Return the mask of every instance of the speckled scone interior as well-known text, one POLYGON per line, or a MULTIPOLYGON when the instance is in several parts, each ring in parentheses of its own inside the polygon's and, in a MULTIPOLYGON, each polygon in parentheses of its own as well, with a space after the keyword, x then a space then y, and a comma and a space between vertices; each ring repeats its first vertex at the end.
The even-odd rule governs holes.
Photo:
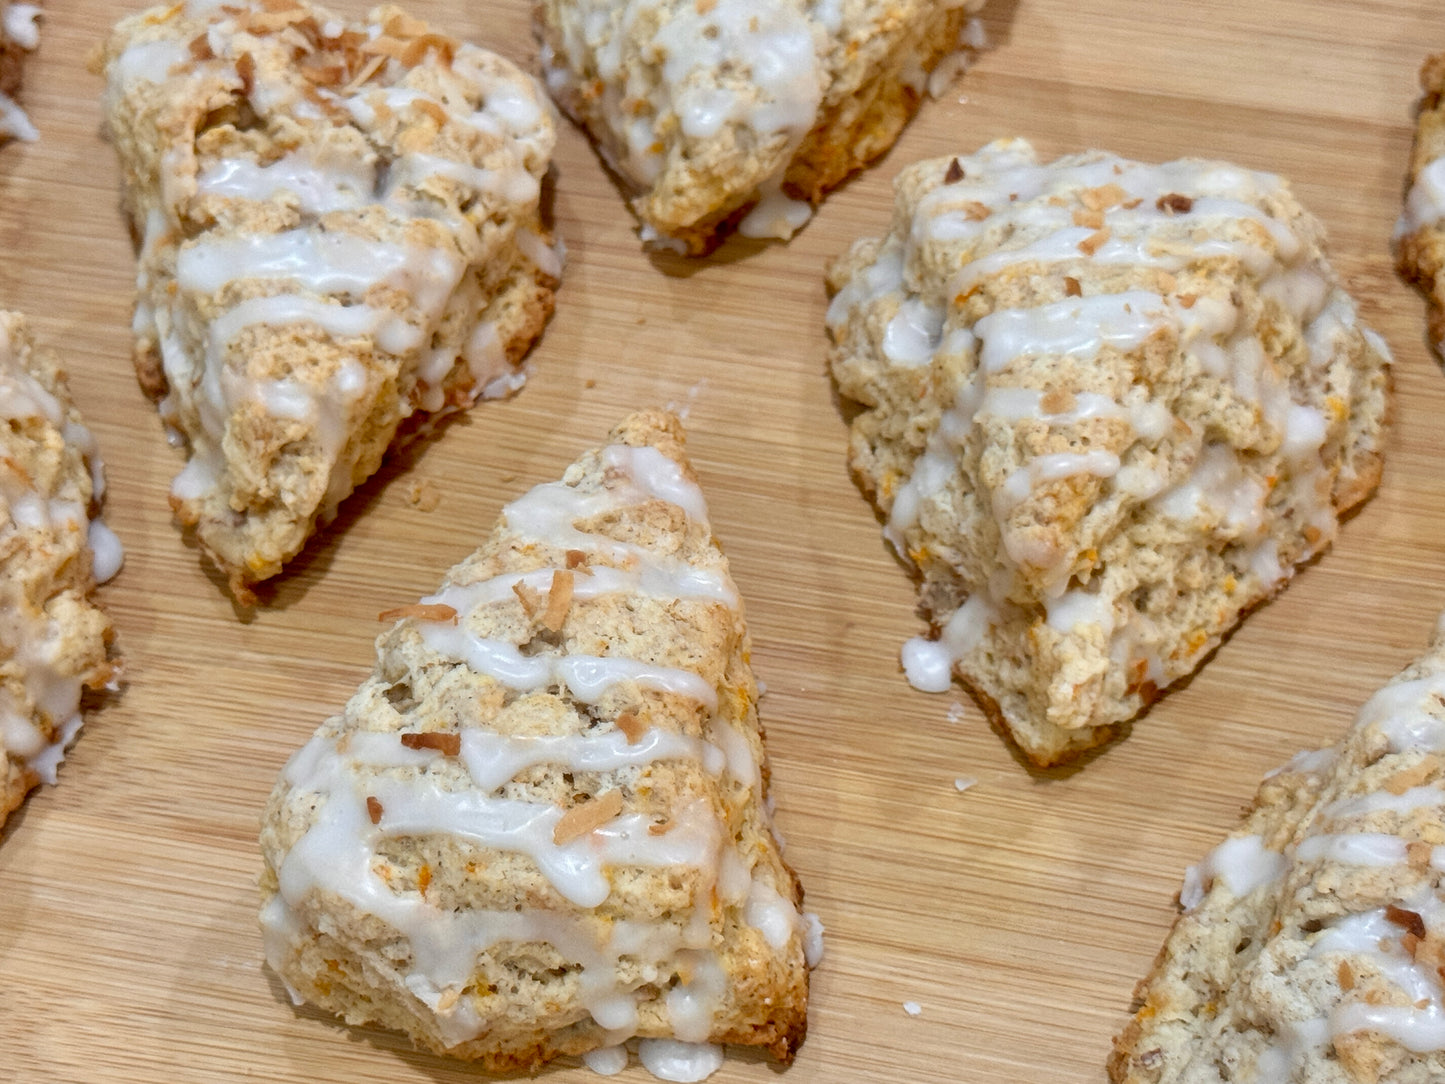
POLYGON ((1365 499, 1378 482, 1388 398, 1387 350, 1365 327, 1323 257, 1321 229, 1278 178, 1222 163, 1186 160, 1153 167, 1094 151, 1042 165, 1026 142, 993 143, 974 155, 920 162, 901 173, 889 234, 858 242, 830 269, 831 368, 841 394, 858 405, 850 446, 851 467, 887 523, 885 536, 921 579, 921 604, 935 629, 903 651, 910 678, 921 688, 942 692, 952 671, 1037 764, 1056 763, 1102 741, 1164 689, 1193 671, 1249 609, 1282 588, 1295 568, 1330 545, 1341 513, 1365 499))
POLYGON ((1141 1008, 1116 1043, 1109 1070, 1115 1084, 1218 1084, 1247 1081, 1322 1084, 1427 1084, 1445 1079, 1445 1002, 1441 986, 1445 955, 1445 861, 1445 633, 1439 629, 1428 652, 1369 701, 1338 746, 1299 756, 1265 780, 1242 827, 1186 874, 1181 913, 1151 974, 1138 989, 1141 1008))
POLYGON ((1398 264, 1402 274, 1418 285, 1428 299, 1430 340, 1438 353, 1445 357, 1445 52, 1428 58, 1421 68, 1420 83, 1424 93, 1418 107, 1416 134, 1410 164, 1405 205, 1396 233, 1398 264))
POLYGON ((538 487, 508 506, 486 544, 449 572, 438 594, 383 617, 394 624, 378 639, 376 672, 286 767, 264 815, 263 921, 270 964, 300 996, 348 1018, 405 1030, 422 1045, 499 1069, 531 1068, 557 1055, 615 1049, 632 1037, 647 1041, 755 1044, 788 1061, 806 1033, 808 924, 797 910, 802 891, 782 859, 764 807, 768 779, 742 607, 683 451, 681 427, 670 414, 634 414, 555 483, 538 487))
POLYGON ((85 689, 97 689, 110 682, 116 669, 107 656, 112 624, 93 599, 95 581, 91 540, 99 548, 99 573, 105 578, 119 566, 119 546, 104 524, 90 518, 100 503, 101 470, 92 438, 71 402, 64 374, 53 354, 35 349, 24 317, 0 311, 0 825, 35 784, 54 781, 66 747, 81 727, 80 701, 85 689))
POLYGON ((38 138, 38 133, 18 102, 26 55, 37 47, 39 36, 37 24, 42 8, 39 2, 17 3, 8 0, 0 0, 0 143, 12 138, 30 141, 38 138))
POLYGON ((920 0, 847 0, 838 3, 797 0, 643 0, 539 0, 534 7, 548 88, 564 109, 586 130, 628 191, 645 241, 692 254, 706 253, 735 222, 747 236, 786 238, 804 222, 826 191, 888 149, 929 89, 941 90, 980 38, 970 19, 983 0, 943 5, 920 0))
POLYGON ((392 441, 426 418, 515 390, 522 382, 521 360, 551 311, 560 262, 540 217, 541 191, 555 137, 553 111, 533 78, 492 53, 445 36, 394 7, 377 8, 364 23, 350 24, 299 0, 256 0, 250 4, 155 8, 121 21, 105 48, 107 126, 125 178, 124 203, 140 246, 135 328, 137 373, 168 427, 184 439, 189 461, 171 489, 173 507, 243 598, 251 584, 275 575, 355 486, 375 472, 392 441))

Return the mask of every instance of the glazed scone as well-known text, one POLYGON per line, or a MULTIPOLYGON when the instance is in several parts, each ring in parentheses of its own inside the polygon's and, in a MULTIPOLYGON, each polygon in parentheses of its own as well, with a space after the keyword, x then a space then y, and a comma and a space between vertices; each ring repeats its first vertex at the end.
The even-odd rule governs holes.
POLYGON ((243 599, 250 585, 275 575, 356 486, 376 471, 392 442, 435 416, 517 390, 525 378, 519 363, 549 316, 561 263, 540 217, 541 186, 555 139, 554 112, 536 82, 504 59, 436 32, 393 7, 377 8, 365 23, 349 24, 298 0, 218 5, 192 1, 128 17, 117 26, 104 51, 107 125, 124 170, 124 204, 141 245, 134 327, 137 374, 190 457, 171 489, 172 506, 243 599))
POLYGON ((105 687, 115 677, 115 665, 107 656, 112 624, 93 599, 93 587, 118 571, 122 553, 116 537, 95 514, 103 494, 103 473, 92 437, 71 402, 65 376, 55 356, 35 349, 24 317, 0 311, 0 537, 0 825, 39 782, 55 783, 58 765, 82 724, 80 705, 84 690, 105 687))
POLYGON ((692 254, 706 253, 734 223, 746 236, 787 238, 804 223, 827 190, 889 149, 927 91, 940 92, 981 39, 981 24, 970 20, 984 0, 707 0, 537 0, 535 11, 547 87, 563 109, 584 127, 629 194, 646 243, 692 254))
POLYGON ((703 1069, 722 1054, 706 1044, 737 1043, 763 1047, 788 1062, 806 1034, 807 956, 819 930, 797 911, 802 891, 782 857, 766 811, 768 779, 742 607, 684 452, 682 428, 671 414, 644 411, 621 423, 605 448, 585 454, 557 483, 539 486, 506 507, 485 545, 450 571, 437 594, 387 614, 374 675, 287 765, 263 816, 263 924, 268 962, 298 996, 348 1018, 404 1030, 423 1046, 504 1070, 532 1068, 559 1054, 586 1054, 600 1065, 627 1061, 621 1043, 639 1037, 643 1062, 674 1057, 703 1069))
POLYGON ((13 138, 33 142, 39 134, 18 102, 26 54, 35 50, 39 42, 38 20, 42 10, 39 3, 16 3, 9 0, 0 0, 0 142, 13 138))
POLYGON ((1299 756, 1265 780, 1242 827, 1187 874, 1181 896, 1183 908, 1152 972, 1137 992, 1142 1006, 1115 1045, 1109 1068, 1115 1084, 1283 1084, 1430 1084, 1445 1079, 1445 1000, 1440 979, 1445 960, 1445 788, 1445 630, 1442 625, 1428 651, 1369 701, 1338 746, 1299 756))
POLYGON ((928 692, 947 689, 952 671, 1036 764, 1054 764, 1102 741, 1164 689, 1194 670, 1249 609, 1283 588, 1294 568, 1331 544, 1341 512, 1364 500, 1378 482, 1388 397, 1387 348, 1362 325, 1323 257, 1321 229, 1278 178, 1223 163, 1187 160, 1152 167, 1093 151, 1041 165, 1027 142, 993 142, 975 155, 922 162, 902 171, 890 234, 857 243, 830 268, 831 368, 842 396, 860 405, 851 432, 851 468, 887 523, 884 535, 921 580, 921 605, 934 630, 904 647, 908 678, 928 692))
POLYGON ((1421 68, 1420 81, 1424 94, 1418 108, 1417 126, 1410 166, 1405 206, 1396 231, 1396 250, 1401 273, 1425 293, 1430 307, 1429 326, 1431 343, 1439 354, 1445 357, 1445 52, 1428 58, 1421 68))

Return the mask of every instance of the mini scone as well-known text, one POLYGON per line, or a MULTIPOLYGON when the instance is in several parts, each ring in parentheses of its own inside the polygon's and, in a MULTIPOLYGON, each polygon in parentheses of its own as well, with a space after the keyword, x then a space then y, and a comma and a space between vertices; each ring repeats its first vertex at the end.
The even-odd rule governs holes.
POLYGON ((1445 355, 1445 52, 1428 58, 1421 67, 1420 80, 1424 95, 1418 107, 1417 126, 1409 172, 1405 206, 1396 231, 1396 250, 1401 274, 1419 286, 1426 296, 1430 307, 1429 326, 1431 343, 1439 354, 1445 355))
POLYGON ((1185 876, 1181 913, 1150 975, 1138 988, 1139 1011, 1115 1044, 1109 1068, 1115 1084, 1207 1084, 1302 1081, 1312 1084, 1424 1084, 1445 1079, 1445 1002, 1440 979, 1445 962, 1445 891, 1441 879, 1445 821, 1445 629, 1441 626, 1428 651, 1365 704, 1351 729, 1335 747, 1300 755, 1264 781, 1242 826, 1185 876))
POLYGON ((95 583, 109 578, 121 565, 121 548, 115 536, 96 515, 103 493, 103 474, 93 439, 72 404, 65 376, 55 356, 35 349, 24 317, 0 310, 0 825, 39 782, 55 783, 59 764, 82 724, 80 705, 84 690, 102 688, 114 679, 116 666, 107 656, 112 624, 93 599, 95 583))
POLYGON ((1341 513, 1364 500, 1378 483, 1388 399, 1388 353, 1380 338, 1362 327, 1323 256, 1321 229, 1278 178, 1218 162, 1183 160, 1154 167, 1095 151, 1040 164, 1027 142, 1005 139, 968 156, 920 162, 899 175, 893 225, 886 237, 859 241, 829 269, 831 368, 842 396, 860 405, 851 431, 850 466, 886 522, 885 537, 921 580, 921 606, 934 632, 904 646, 905 669, 916 687, 942 692, 955 674, 1033 762, 1048 766, 1101 742, 1171 684, 1193 671, 1249 609, 1283 588, 1294 568, 1331 544, 1341 513))
POLYGON ((12 138, 33 142, 39 134, 18 102, 26 54, 35 50, 39 42, 38 20, 42 9, 39 3, 16 3, 9 0, 0 0, 0 142, 12 138))
POLYGON ((285 767, 263 817, 263 911, 267 960, 298 996, 348 1018, 404 1030, 420 1045, 502 1070, 532 1068, 560 1054, 583 1054, 600 1069, 627 1063, 622 1043, 638 1037, 644 1064, 684 1061, 699 1073, 722 1058, 718 1043, 753 1044, 788 1062, 805 1036, 809 955, 821 931, 798 911, 802 890, 782 858, 766 810, 768 779, 742 607, 687 459, 677 418, 656 411, 633 414, 554 483, 539 486, 507 506, 483 547, 449 572, 438 593, 381 616, 393 626, 378 639, 376 672, 285 767))
POLYGON ((188 462, 171 487, 172 506, 244 600, 250 585, 275 575, 355 487, 375 472, 392 443, 435 416, 515 391, 525 379, 520 363, 551 311, 561 261, 540 218, 541 187, 556 135, 553 110, 534 79, 494 54, 438 33, 394 7, 377 8, 365 23, 348 24, 300 0, 255 0, 237 5, 179 4, 147 11, 119 22, 104 50, 107 126, 125 174, 124 205, 141 244, 134 325, 137 374, 169 427, 186 445, 188 462))
POLYGON ((826 191, 889 149, 927 91, 940 92, 982 38, 980 24, 969 21, 984 0, 932 4, 924 0, 852 0, 848 3, 818 3, 808 0, 536 0, 535 9, 545 77, 552 96, 588 133, 629 194, 646 243, 694 254, 706 253, 734 223, 746 236, 787 238, 806 221, 826 191))

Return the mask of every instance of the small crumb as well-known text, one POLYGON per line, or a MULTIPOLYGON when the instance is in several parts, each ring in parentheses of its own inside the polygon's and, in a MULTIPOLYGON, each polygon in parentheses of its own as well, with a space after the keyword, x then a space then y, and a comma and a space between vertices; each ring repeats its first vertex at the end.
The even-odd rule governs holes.
POLYGON ((584 380, 584 388, 589 389, 594 389, 597 385, 597 380, 590 378, 584 380))
POLYGON ((400 734, 401 744, 406 748, 416 750, 429 749, 438 751, 447 756, 457 756, 460 752, 460 734, 455 732, 432 732, 418 733, 412 732, 400 734))
POLYGON ((1174 214, 1188 213, 1192 208, 1193 200, 1189 197, 1176 193, 1172 193, 1161 196, 1156 202, 1156 209, 1163 213, 1174 214))
POLYGON ((1064 292, 1066 297, 1077 297, 1082 296, 1081 284, 1077 278, 1070 276, 1064 276, 1063 280, 1064 284, 1064 292))
POLYGON ((977 785, 978 779, 971 777, 958 777, 954 779, 954 787, 959 792, 963 792, 977 785))
POLYGON ((922 1012, 922 1008, 917 1002, 911 1001, 905 1001, 903 1004, 903 1010, 909 1017, 916 1017, 920 1016, 922 1012))
POLYGON ((639 326, 645 326, 647 322, 645 317, 640 316, 636 318, 635 324, 639 326))
POLYGON ((757 682, 758 693, 759 699, 767 695, 768 689, 766 683, 759 679, 757 682))
POLYGON ((432 512, 439 506, 441 498, 441 492, 434 484, 427 480, 423 479, 412 482, 408 492, 408 499, 412 505, 422 512, 432 512))
POLYGON ((374 825, 379 824, 383 813, 383 808, 379 800, 374 797, 368 796, 366 799, 366 805, 370 822, 374 825))
POLYGON ((944 179, 944 184, 953 184, 965 178, 965 172, 958 159, 954 157, 947 168, 944 179))

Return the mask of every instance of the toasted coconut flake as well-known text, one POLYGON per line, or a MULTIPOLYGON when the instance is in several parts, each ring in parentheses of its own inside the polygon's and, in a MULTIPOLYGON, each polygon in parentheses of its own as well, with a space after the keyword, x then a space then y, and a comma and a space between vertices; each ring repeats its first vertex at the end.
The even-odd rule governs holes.
POLYGON ((572 602, 574 586, 574 576, 572 572, 564 570, 554 571, 547 599, 546 608, 541 618, 542 625, 551 632, 559 632, 564 624, 572 602))
POLYGON ((965 215, 968 220, 973 221, 982 221, 988 218, 992 213, 991 209, 985 204, 979 201, 968 201, 964 206, 965 215))
POLYGON ((1383 784, 1385 790, 1394 795, 1398 796, 1432 778, 1439 771, 1441 764, 1440 759, 1432 755, 1426 755, 1416 764, 1396 772, 1383 784))
POLYGON ((243 93, 249 97, 254 88, 255 60, 251 53, 242 53, 237 57, 235 65, 238 76, 241 80, 243 93))
POLYGON ((1170 214, 1180 214, 1187 213, 1192 209, 1193 201, 1190 197, 1175 193, 1170 193, 1160 196, 1156 202, 1156 209, 1162 212, 1170 214))
POLYGON ((252 12, 247 19, 245 29, 253 34, 265 34, 275 32, 296 24, 314 21, 309 13, 303 9, 295 8, 282 11, 252 12))
POLYGON ((422 863, 417 872, 417 883, 419 892, 425 897, 431 881, 432 877, 430 864, 422 863))
POLYGON ((1353 989, 1355 984, 1355 977, 1352 969, 1347 960, 1341 960, 1337 967, 1337 977, 1341 990, 1347 992, 1353 989))
POLYGON ((455 732, 426 732, 424 733, 401 733, 400 738, 401 744, 408 749, 419 750, 427 749, 439 751, 446 756, 457 756, 460 752, 460 734, 455 732))
POLYGON ((1394 924, 1403 928, 1417 938, 1424 938, 1426 931, 1423 919, 1417 912, 1390 904, 1385 908, 1387 920, 1394 924))
POLYGON ((1104 224, 1104 215, 1102 211, 1094 209, 1076 208, 1072 214, 1073 225, 1087 227, 1097 230, 1102 228, 1104 224))
POLYGON ((453 624, 457 623, 458 611, 448 604, 434 603, 429 604, 417 603, 396 607, 379 613, 378 622, 390 622, 406 618, 414 618, 425 621, 453 624))
POLYGON ((649 824, 648 831, 649 835, 656 836, 664 835, 674 827, 674 822, 670 819, 666 819, 649 824))
POLYGON ((462 991, 460 987, 450 987, 442 993, 438 999, 436 1007, 438 1011, 444 1013, 449 1011, 457 1004, 460 999, 462 991))
POLYGON ((624 733, 629 744, 636 744, 650 728, 634 713, 629 711, 619 714, 615 721, 616 728, 624 733))
POLYGON ((366 805, 368 814, 370 821, 373 825, 379 824, 383 814, 383 807, 379 800, 369 795, 366 799, 366 805))
POLYGON ((192 58, 197 61, 213 60, 215 56, 211 48, 208 35, 203 33, 192 39, 188 44, 188 50, 192 58))
POLYGON ((623 806, 621 790, 613 789, 566 811, 554 827, 554 844, 563 846, 591 832, 620 814, 623 806))
POLYGON ((1109 240, 1111 233, 1109 228, 1105 227, 1097 230, 1079 242, 1077 246, 1085 255, 1092 256, 1109 240))
POLYGON ((1063 276, 1065 297, 1077 297, 1082 296, 1081 284, 1077 278, 1070 276, 1063 276))
POLYGON ((429 27, 426 22, 401 12, 397 12, 389 17, 382 26, 383 32, 387 35, 401 39, 408 39, 427 34, 429 27))
POLYGON ((521 603, 525 615, 530 619, 534 619, 542 607, 542 601, 540 593, 530 587, 526 584, 520 581, 512 585, 512 590, 521 603))
POLYGON ((1123 202, 1127 195, 1124 189, 1113 182, 1104 185, 1083 190, 1079 194, 1080 201, 1088 208, 1093 211, 1104 211, 1123 202))
POLYGON ((416 99, 413 103, 415 108, 433 120, 439 128, 445 125, 448 119, 448 114, 442 105, 432 99, 423 97, 416 99))
POLYGON ((945 173, 944 180, 944 184, 953 184, 965 178, 965 172, 957 157, 953 157, 945 173))
MULTIPOLYGON (((343 90, 343 94, 351 94, 368 81, 385 65, 387 57, 382 56, 373 56, 356 74, 343 90)), ((377 112, 378 122, 384 119, 382 112, 379 108, 377 112)))
POLYGON ((369 40, 362 44, 359 50, 362 54, 394 59, 401 61, 406 53, 409 43, 401 41, 393 37, 383 35, 369 40))
POLYGON ((566 568, 571 571, 589 576, 593 574, 588 564, 588 556, 584 550, 568 549, 566 553, 566 568))

